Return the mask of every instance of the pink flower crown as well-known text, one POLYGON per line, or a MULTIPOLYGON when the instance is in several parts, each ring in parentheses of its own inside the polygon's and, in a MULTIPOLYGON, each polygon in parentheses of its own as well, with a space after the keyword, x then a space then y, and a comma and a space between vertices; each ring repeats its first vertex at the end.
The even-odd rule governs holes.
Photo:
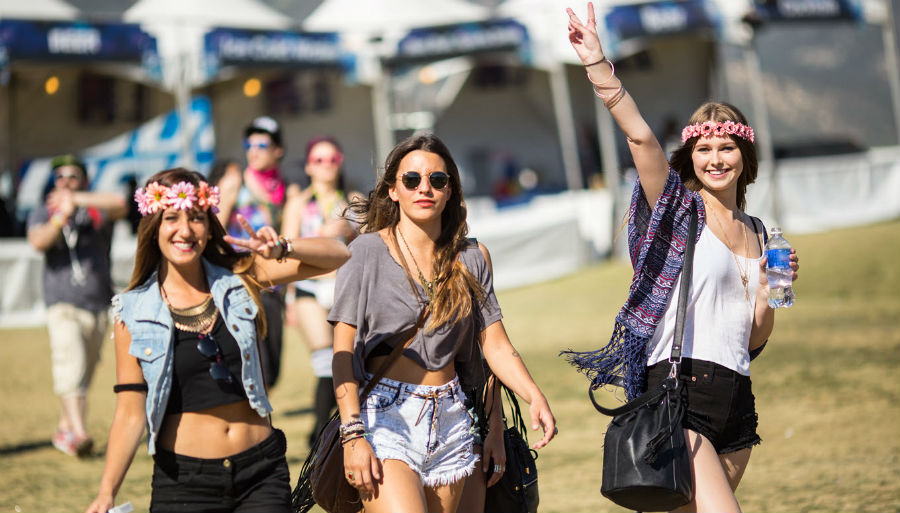
POLYGON ((219 188, 202 181, 196 188, 191 182, 181 181, 170 187, 154 182, 147 184, 146 188, 140 188, 135 191, 134 199, 142 216, 150 215, 168 207, 184 210, 190 210, 196 207, 205 211, 211 208, 215 214, 219 210, 215 207, 219 204, 219 188))
POLYGON ((682 143, 686 142, 693 137, 723 137, 727 135, 735 135, 751 142, 755 141, 754 131, 750 126, 728 120, 724 122, 707 121, 685 126, 682 132, 682 143))

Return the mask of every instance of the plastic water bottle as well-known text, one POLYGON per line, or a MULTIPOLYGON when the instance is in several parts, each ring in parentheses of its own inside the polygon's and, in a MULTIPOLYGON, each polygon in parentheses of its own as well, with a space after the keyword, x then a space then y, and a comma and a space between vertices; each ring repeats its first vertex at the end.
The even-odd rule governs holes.
POLYGON ((767 267, 767 275, 769 288, 768 299, 768 304, 770 308, 792 307, 795 298, 792 288, 792 270, 790 266, 790 257, 791 245, 783 238, 781 227, 772 227, 770 238, 766 245, 767 267))

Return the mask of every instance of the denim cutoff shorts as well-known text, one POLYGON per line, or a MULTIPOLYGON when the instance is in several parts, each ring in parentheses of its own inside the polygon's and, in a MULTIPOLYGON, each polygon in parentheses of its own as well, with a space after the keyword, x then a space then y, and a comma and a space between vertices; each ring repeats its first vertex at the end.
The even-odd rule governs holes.
POLYGON ((473 452, 473 440, 470 430, 472 422, 464 402, 465 398, 457 378, 441 386, 418 385, 382 378, 361 406, 361 417, 369 433, 368 439, 378 459, 383 460, 392 459, 402 461, 418 474, 424 487, 435 487, 454 483, 472 474, 479 457, 473 452))

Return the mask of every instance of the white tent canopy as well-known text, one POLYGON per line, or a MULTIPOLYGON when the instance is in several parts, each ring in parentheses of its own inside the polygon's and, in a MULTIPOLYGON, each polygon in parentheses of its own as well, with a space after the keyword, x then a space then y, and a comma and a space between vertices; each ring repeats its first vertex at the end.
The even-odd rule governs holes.
POLYGON ((303 24, 304 29, 312 31, 331 31, 346 34, 377 34, 402 33, 412 28, 459 23, 483 20, 490 16, 490 9, 462 0, 367 0, 363 2, 356 0, 326 0, 307 17, 303 24))
POLYGON ((26 1, 16 0, 3 0, 0 3, 0 18, 4 18, 38 20, 69 20, 74 19, 78 16, 79 10, 62 0, 30 0, 26 1))
POLYGON ((206 27, 219 26, 241 28, 270 29, 284 29, 294 25, 294 20, 278 11, 256 0, 140 0, 124 13, 124 19, 128 21, 151 24, 162 23, 181 25, 190 25, 206 27))

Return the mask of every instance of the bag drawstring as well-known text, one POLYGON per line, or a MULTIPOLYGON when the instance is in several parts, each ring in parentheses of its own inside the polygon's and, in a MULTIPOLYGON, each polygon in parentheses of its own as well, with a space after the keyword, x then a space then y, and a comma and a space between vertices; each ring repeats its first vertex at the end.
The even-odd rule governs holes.
MULTIPOLYGON (((641 458, 647 465, 654 465, 659 455, 660 449, 664 442, 670 439, 675 430, 682 427, 680 422, 686 408, 680 398, 674 398, 675 408, 674 413, 670 417, 671 421, 667 427, 663 427, 646 445, 646 450, 641 458)), ((671 401, 676 394, 669 392, 668 397, 671 401)), ((665 399, 661 406, 665 408, 665 399)))

